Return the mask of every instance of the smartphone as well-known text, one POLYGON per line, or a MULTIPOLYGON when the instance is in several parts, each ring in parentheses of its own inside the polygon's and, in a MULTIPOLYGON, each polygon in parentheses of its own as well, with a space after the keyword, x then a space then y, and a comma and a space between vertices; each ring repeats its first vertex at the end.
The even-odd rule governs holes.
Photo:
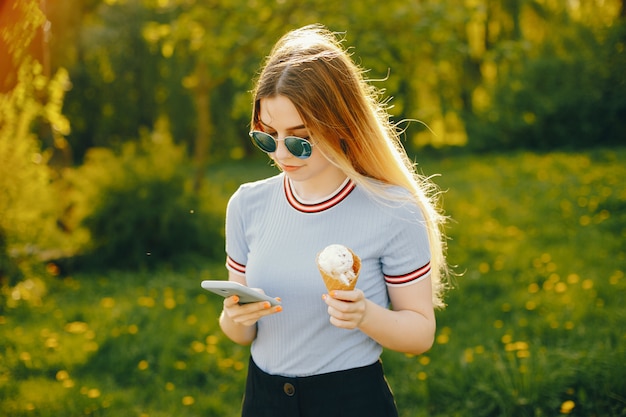
POLYGON ((213 280, 204 280, 201 284, 202 288, 226 298, 233 295, 237 295, 239 298, 239 304, 244 304, 263 301, 267 301, 273 306, 280 305, 280 302, 269 296, 256 291, 248 287, 233 281, 213 280))

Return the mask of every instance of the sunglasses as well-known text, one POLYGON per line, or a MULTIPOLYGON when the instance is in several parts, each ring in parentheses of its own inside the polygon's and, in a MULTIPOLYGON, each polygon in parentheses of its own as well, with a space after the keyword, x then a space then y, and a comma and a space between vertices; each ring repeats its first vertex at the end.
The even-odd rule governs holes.
MULTIPOLYGON (((283 139, 285 146, 291 154, 300 159, 306 159, 311 156, 313 144, 306 139, 293 136, 288 136, 283 139)), ((259 131, 251 131, 249 134, 253 142, 258 148, 267 153, 271 153, 276 152, 278 139, 275 139, 272 135, 259 131)))

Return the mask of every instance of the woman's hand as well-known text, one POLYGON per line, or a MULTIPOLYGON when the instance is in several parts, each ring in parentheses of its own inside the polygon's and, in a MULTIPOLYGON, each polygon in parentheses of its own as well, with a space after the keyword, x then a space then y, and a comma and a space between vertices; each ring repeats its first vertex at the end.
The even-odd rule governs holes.
POLYGON ((330 316, 330 322, 337 327, 348 329, 354 329, 359 327, 364 320, 367 309, 368 302, 362 290, 356 289, 357 290, 345 291, 334 290, 322 296, 328 307, 328 313, 330 316))
POLYGON ((223 304, 223 314, 236 324, 249 327, 255 325, 260 318, 282 311, 282 306, 276 306, 272 307, 269 302, 264 301, 239 305, 239 296, 234 295, 230 297, 225 298, 223 304))

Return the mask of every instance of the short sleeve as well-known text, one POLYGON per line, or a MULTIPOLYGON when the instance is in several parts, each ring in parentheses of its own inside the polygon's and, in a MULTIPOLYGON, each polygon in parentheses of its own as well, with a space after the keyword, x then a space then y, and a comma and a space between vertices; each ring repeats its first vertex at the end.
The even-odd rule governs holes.
POLYGON ((226 211, 225 237, 227 258, 226 261, 226 266, 229 271, 241 274, 245 274, 245 267, 247 263, 247 259, 249 250, 245 233, 245 221, 243 208, 243 194, 240 187, 231 197, 228 203, 226 211))
POLYGON ((418 206, 413 203, 406 202, 390 210, 390 221, 389 227, 381 261, 385 281, 388 286, 403 286, 415 283, 430 275, 430 250, 428 232, 423 215, 418 206))

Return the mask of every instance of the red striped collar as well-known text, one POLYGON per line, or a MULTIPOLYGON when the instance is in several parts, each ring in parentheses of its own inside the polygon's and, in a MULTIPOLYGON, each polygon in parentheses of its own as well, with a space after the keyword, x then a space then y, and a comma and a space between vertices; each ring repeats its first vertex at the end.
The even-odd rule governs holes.
POLYGON ((306 213, 318 213, 331 208, 338 204, 348 196, 353 191, 356 186, 356 184, 351 180, 346 181, 344 185, 336 192, 327 199, 318 203, 311 204, 300 202, 293 191, 292 186, 286 175, 284 177, 284 188, 287 200, 292 207, 299 211, 306 213))

